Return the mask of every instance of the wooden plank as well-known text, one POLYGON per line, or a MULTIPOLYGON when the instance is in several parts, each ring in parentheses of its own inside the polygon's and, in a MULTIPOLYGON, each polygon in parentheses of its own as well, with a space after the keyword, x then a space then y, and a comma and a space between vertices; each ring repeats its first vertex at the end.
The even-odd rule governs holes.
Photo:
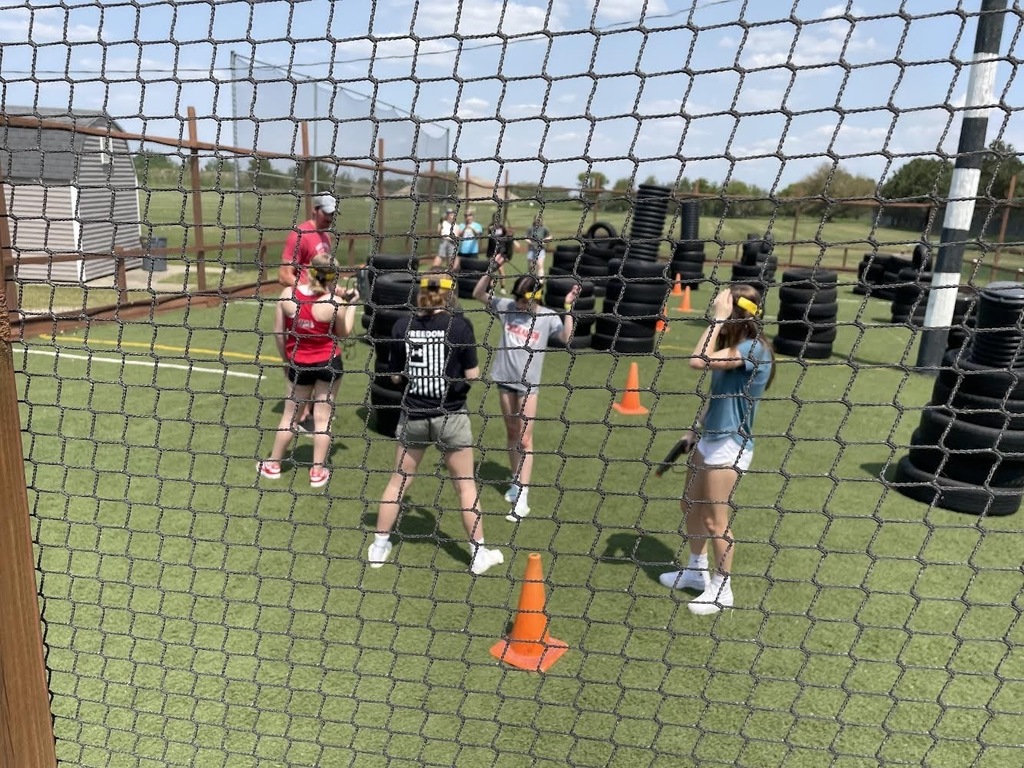
MULTIPOLYGON (((56 754, 44 657, 39 599, 35 575, 35 567, 26 483, 17 387, 11 341, 10 313, 0 314, 0 474, 0 629, 0 766, 7 768, 55 768, 56 754)), ((0 177, 0 255, 10 250, 10 243, 2 181, 0 177)), ((6 293, 0 281, 0 304, 6 303, 6 293)))

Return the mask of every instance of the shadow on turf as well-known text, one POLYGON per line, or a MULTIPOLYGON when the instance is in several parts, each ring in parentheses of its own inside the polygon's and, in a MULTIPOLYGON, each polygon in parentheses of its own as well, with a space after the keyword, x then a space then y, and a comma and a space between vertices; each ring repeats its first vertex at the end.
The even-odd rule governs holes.
POLYGON ((674 565, 676 553, 657 539, 644 535, 629 533, 616 533, 608 537, 605 547, 599 559, 604 563, 631 565, 639 568, 647 574, 654 582, 658 582, 659 576, 667 570, 678 567, 674 565))
MULTIPOLYGON (((469 566, 471 561, 465 538, 454 538, 439 529, 437 515, 432 509, 418 505, 407 497, 404 501, 396 523, 395 529, 404 544, 426 544, 430 546, 438 546, 455 560, 469 566)), ((362 518, 363 525, 371 530, 375 529, 377 518, 376 512, 367 511, 362 518)))

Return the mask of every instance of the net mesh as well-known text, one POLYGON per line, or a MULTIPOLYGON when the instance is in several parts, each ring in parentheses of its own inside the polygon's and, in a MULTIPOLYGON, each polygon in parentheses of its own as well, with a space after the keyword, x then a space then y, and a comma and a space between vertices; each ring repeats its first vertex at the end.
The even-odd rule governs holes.
POLYGON ((915 370, 979 15, 975 4, 930 1, 888 9, 736 2, 563 4, 291 3, 254 2, 13 6, 4 11, 3 101, 4 289, 14 326, 18 392, 24 447, 58 758, 66 766, 579 766, 1018 765, 1023 669, 1020 546, 1022 396, 1016 375, 1022 333, 1016 139, 1022 102, 1014 79, 1020 9, 1008 11, 989 139, 946 358, 931 376, 915 370), (573 339, 546 352, 531 433, 512 445, 533 457, 528 503, 512 509, 509 440, 522 421, 503 418, 495 372, 504 323, 472 297, 489 261, 465 252, 453 287, 475 335, 483 377, 468 390, 474 473, 487 541, 505 560, 475 576, 455 486, 432 448, 407 492, 385 567, 369 568, 374 527, 395 462, 401 392, 391 379, 389 332, 409 314, 415 273, 447 254, 441 221, 450 206, 459 222, 503 223, 511 259, 494 295, 511 294, 548 228, 543 301, 561 322, 570 287, 580 285, 573 339), (290 420, 279 479, 257 474, 292 403, 274 332, 288 239, 321 191, 338 198, 330 248, 343 269, 342 286, 362 291, 329 424, 328 485, 310 487, 318 439, 290 420), (685 483, 685 456, 662 475, 658 465, 709 399, 712 374, 691 368, 717 289, 738 283, 758 289, 775 375, 756 412, 754 463, 717 507, 722 479, 685 483), (689 547, 680 496, 693 521, 712 514, 714 539, 731 542, 733 607, 704 616, 687 609, 698 593, 664 586, 662 576, 687 565, 689 547), (552 663, 542 674, 512 665, 516 652, 538 667, 538 647, 552 663))

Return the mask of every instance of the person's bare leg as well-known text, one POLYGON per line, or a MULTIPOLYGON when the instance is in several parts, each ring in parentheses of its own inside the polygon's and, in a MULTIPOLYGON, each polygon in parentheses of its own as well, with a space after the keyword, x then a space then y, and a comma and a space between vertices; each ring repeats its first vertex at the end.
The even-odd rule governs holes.
POLYGON ((415 473, 425 453, 425 448, 407 448, 399 444, 396 450, 396 467, 383 493, 379 506, 376 527, 377 533, 381 535, 390 534, 400 511, 401 502, 414 479, 415 473))

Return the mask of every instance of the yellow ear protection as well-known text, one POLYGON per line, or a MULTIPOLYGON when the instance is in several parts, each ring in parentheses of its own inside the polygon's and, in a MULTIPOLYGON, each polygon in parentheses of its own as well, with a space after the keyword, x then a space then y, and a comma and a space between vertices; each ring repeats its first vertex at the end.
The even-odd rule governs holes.
POLYGON ((420 282, 420 288, 434 291, 451 290, 455 284, 451 278, 436 276, 422 278, 420 282))
POLYGON ((747 298, 741 296, 736 298, 734 303, 741 308, 756 318, 761 315, 761 309, 754 302, 747 298))
POLYGON ((519 298, 529 300, 538 300, 542 299, 543 293, 539 281, 535 278, 526 274, 518 280, 513 288, 513 295, 519 298), (534 290, 527 290, 531 288, 534 290))
POLYGON ((336 279, 338 275, 337 271, 332 269, 321 267, 313 267, 313 272, 319 283, 326 284, 336 279))

